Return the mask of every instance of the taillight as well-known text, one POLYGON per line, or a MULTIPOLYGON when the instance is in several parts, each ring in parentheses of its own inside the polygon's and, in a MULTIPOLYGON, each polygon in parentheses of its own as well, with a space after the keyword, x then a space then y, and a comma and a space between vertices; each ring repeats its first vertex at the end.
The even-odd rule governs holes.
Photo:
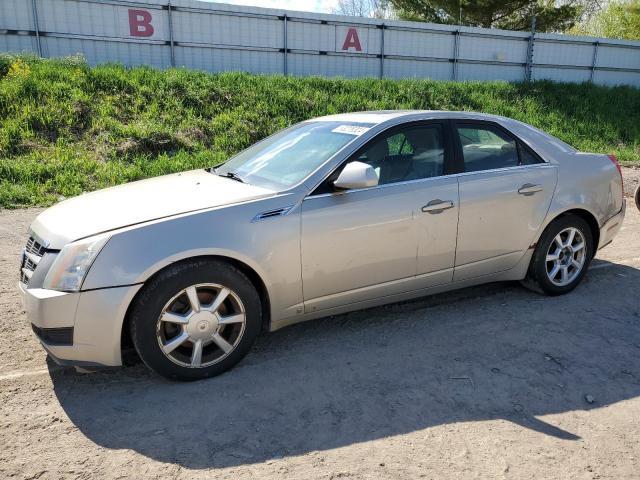
POLYGON ((609 154, 608 156, 611 161, 613 162, 617 169, 620 175, 621 181, 621 185, 623 186, 623 190, 624 192, 623 177, 621 167, 618 161, 616 156, 613 154, 609 154))

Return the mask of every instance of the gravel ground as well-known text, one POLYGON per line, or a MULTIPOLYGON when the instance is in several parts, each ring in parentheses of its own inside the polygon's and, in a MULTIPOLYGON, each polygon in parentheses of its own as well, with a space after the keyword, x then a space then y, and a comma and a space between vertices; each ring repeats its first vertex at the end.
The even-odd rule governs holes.
MULTIPOLYGON (((297 325, 261 337, 251 354, 230 374, 192 384, 170 383, 137 366, 104 373, 82 374, 49 365, 26 322, 16 290, 18 254, 24 242, 26 229, 39 210, 0 211, 0 478, 248 478, 252 479, 421 478, 556 478, 561 479, 640 478, 640 213, 629 203, 625 225, 614 243, 600 252, 584 282, 570 295, 553 298, 538 296, 513 283, 500 283, 297 325)), ((628 189, 640 178, 640 170, 624 169, 628 189)))

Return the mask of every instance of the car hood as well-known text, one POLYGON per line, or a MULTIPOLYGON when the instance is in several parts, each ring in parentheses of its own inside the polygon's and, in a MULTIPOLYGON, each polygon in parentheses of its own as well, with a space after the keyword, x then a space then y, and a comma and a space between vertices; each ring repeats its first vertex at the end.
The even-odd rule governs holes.
POLYGON ((92 235, 140 223, 174 215, 266 197, 274 195, 274 191, 242 183, 215 175, 203 170, 195 170, 133 182, 81 195, 61 202, 41 213, 31 225, 31 230, 52 249, 59 249, 69 242, 92 235))

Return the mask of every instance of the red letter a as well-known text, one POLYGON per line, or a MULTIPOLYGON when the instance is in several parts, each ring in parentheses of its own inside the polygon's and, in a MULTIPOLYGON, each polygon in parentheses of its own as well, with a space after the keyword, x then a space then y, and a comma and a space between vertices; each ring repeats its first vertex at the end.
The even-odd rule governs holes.
POLYGON ((152 17, 151 13, 145 10, 129 9, 128 12, 129 18, 130 34, 131 36, 146 37, 151 37, 154 33, 154 29, 151 23, 152 17))
POLYGON ((357 31, 357 29, 352 27, 348 31, 343 45, 342 50, 349 50, 349 48, 354 47, 356 51, 362 52, 362 50, 357 31))

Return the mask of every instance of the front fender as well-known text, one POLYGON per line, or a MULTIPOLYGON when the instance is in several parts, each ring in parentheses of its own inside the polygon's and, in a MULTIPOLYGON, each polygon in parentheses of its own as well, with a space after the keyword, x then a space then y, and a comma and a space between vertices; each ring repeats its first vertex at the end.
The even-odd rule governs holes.
POLYGON ((272 319, 288 316, 302 301, 302 292, 300 258, 300 209, 292 209, 285 215, 267 219, 259 222, 252 222, 257 209, 264 210, 278 207, 277 199, 271 199, 258 206, 254 204, 237 205, 229 208, 206 211, 154 222, 115 232, 93 263, 82 286, 82 290, 87 290, 143 283, 153 275, 168 265, 187 258, 210 255, 227 257, 243 263, 255 271, 265 285, 271 301, 272 319))

